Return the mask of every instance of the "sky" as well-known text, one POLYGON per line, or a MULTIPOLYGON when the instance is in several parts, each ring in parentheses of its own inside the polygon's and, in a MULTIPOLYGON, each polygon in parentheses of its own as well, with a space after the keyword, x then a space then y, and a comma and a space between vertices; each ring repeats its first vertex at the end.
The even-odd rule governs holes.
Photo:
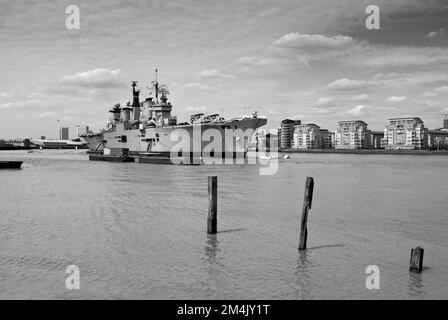
POLYGON ((70 127, 73 138, 78 125, 100 130, 106 125, 110 116, 109 109, 117 102, 123 103, 132 100, 130 82, 138 80, 142 100, 150 94, 147 88, 154 79, 154 68, 158 69, 158 82, 168 85, 174 114, 183 122, 194 112, 221 113, 227 118, 257 111, 268 118, 267 129, 276 128, 283 118, 300 119, 304 123, 315 123, 323 128, 334 130, 340 120, 362 120, 368 123, 370 129, 382 131, 391 117, 420 117, 430 129, 441 128, 443 115, 448 112, 448 0, 204 0, 89 1, 65 0, 14 1, 0 0, 0 138, 58 137, 58 125, 70 127), (378 6, 380 13, 380 29, 366 29, 366 7, 371 4, 378 6), (66 29, 66 7, 74 4, 80 9, 80 29, 66 29))

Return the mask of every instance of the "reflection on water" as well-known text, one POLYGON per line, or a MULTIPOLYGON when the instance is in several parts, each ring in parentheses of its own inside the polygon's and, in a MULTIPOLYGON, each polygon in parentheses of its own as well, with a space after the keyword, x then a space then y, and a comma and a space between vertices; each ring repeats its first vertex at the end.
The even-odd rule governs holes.
POLYGON ((296 299, 313 299, 312 290, 313 286, 312 281, 312 270, 313 266, 309 259, 310 255, 310 252, 305 250, 306 251, 300 250, 298 253, 297 263, 294 274, 295 279, 296 299))
POLYGON ((206 243, 204 247, 205 257, 206 255, 206 261, 211 265, 216 264, 217 260, 217 254, 219 253, 218 244, 219 246, 219 241, 216 234, 207 234, 207 238, 206 243))
POLYGON ((216 235, 208 234, 206 242, 204 246, 205 262, 205 268, 207 275, 203 284, 202 284, 207 292, 213 292, 220 289, 220 278, 222 266, 220 264, 220 258, 219 241, 216 235))
POLYGON ((218 229, 218 234, 221 233, 226 233, 233 232, 244 231, 248 229, 241 228, 237 228, 235 229, 219 230, 218 229))
POLYGON ((325 245, 310 247, 307 248, 308 251, 311 250, 327 248, 332 248, 343 247, 346 245, 344 244, 335 244, 333 245, 325 245))
POLYGON ((408 294, 415 298, 423 298, 426 296, 426 292, 424 283, 423 278, 423 274, 413 273, 415 272, 409 272, 409 278, 408 282, 407 289, 408 294))

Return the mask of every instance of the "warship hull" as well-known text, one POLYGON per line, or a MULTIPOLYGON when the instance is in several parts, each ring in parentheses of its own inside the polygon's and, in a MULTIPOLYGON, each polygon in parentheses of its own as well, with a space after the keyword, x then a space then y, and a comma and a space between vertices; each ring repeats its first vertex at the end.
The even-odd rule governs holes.
POLYGON ((80 138, 84 140, 87 144, 89 151, 102 151, 103 149, 103 145, 102 141, 103 139, 103 135, 102 133, 98 133, 96 134, 80 135, 80 138))
POLYGON ((83 137, 88 143, 91 151, 97 151, 107 149, 127 149, 130 155, 142 155, 156 153, 165 156, 176 156, 199 157, 205 156, 220 157, 232 157, 245 156, 250 142, 256 129, 266 124, 267 120, 262 117, 248 117, 233 120, 229 120, 221 123, 207 123, 135 129, 126 129, 126 123, 119 124, 114 131, 105 132, 100 136, 83 137))

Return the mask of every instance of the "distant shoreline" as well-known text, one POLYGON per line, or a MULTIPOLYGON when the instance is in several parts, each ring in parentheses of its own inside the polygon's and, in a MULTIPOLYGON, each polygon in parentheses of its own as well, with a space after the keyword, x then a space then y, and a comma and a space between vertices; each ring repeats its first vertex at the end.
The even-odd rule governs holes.
MULTIPOLYGON (((29 147, 21 146, 0 146, 0 151, 9 151, 28 150, 39 150, 41 149, 37 146, 27 146, 29 147)), ((76 146, 70 145, 66 146, 53 146, 55 147, 47 146, 42 149, 49 150, 56 150, 61 149, 65 150, 72 149, 76 149, 76 146)), ((78 150, 85 150, 89 148, 87 148, 79 147, 78 145, 78 150)))
MULTIPOLYGON (((448 150, 396 150, 374 149, 309 149, 281 149, 277 151, 280 153, 305 153, 338 154, 380 154, 403 155, 448 155, 448 150)), ((39 149, 36 147, 6 147, 0 146, 0 151, 27 150, 39 149)), ((72 148, 53 148, 56 149, 74 149, 72 148)), ((271 152, 268 149, 267 152, 271 152)))
POLYGON ((278 152, 287 153, 324 153, 347 154, 380 154, 403 155, 448 155, 448 150, 396 150, 374 149, 352 149, 354 150, 348 149, 282 149, 278 152))
POLYGON ((27 150, 36 149, 38 148, 34 148, 22 146, 18 146, 4 145, 0 145, 0 151, 4 151, 19 150, 27 150))

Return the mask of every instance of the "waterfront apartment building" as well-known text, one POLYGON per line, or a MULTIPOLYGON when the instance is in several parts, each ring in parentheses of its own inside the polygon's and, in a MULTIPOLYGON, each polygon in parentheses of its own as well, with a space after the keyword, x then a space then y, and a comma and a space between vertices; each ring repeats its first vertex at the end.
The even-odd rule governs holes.
POLYGON ((295 126, 301 124, 301 120, 296 120, 286 119, 281 122, 281 124, 279 137, 280 139, 280 148, 283 149, 289 149, 292 147, 292 143, 294 134, 295 126))
POLYGON ((443 120, 443 127, 439 129, 433 130, 428 130, 428 147, 429 149, 438 150, 448 150, 448 114, 446 114, 444 119, 443 120))
POLYGON ((273 130, 259 129, 253 136, 250 143, 249 144, 249 148, 254 149, 260 151, 278 151, 279 142, 278 141, 278 132, 273 130))
POLYGON ((69 128, 67 127, 63 127, 59 129, 59 139, 62 140, 69 140, 69 128))
POLYGON ((420 118, 414 117, 408 118, 398 118, 388 119, 389 122, 384 131, 383 145, 385 149, 404 149, 408 150, 417 149, 419 150, 428 148, 428 132, 424 125, 423 121, 420 118))
POLYGON ((323 149, 329 149, 333 148, 332 138, 332 134, 334 134, 327 129, 319 129, 322 141, 321 139, 321 145, 323 149))
POLYGON ((333 131, 329 132, 329 148, 335 148, 335 133, 336 132, 333 131))
POLYGON ((261 151, 278 151, 279 140, 277 135, 273 133, 267 133, 267 134, 260 136, 258 142, 258 149, 261 151))
POLYGON ((298 125, 295 125, 295 131, 294 129, 292 148, 297 149, 326 149, 330 147, 331 139, 328 130, 322 129, 315 124, 302 124, 298 125))
POLYGON ((371 133, 369 129, 368 131, 367 125, 364 121, 358 120, 352 121, 338 121, 338 127, 335 132, 334 143, 335 143, 334 148, 339 149, 366 149, 371 148, 371 133))
POLYGON ((383 144, 384 132, 382 131, 371 131, 371 140, 370 142, 371 148, 375 149, 379 149, 383 148, 383 144))
POLYGON ((448 150, 448 129, 441 129, 439 130, 428 130, 428 147, 429 149, 438 150, 448 150))

